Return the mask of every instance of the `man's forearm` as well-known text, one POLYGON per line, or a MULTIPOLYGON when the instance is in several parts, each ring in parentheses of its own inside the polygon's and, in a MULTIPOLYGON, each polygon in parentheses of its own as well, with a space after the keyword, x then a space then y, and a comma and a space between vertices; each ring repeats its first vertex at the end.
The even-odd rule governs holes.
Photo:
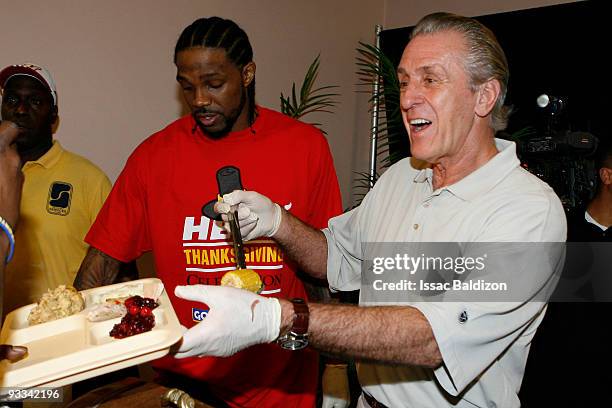
MULTIPOLYGON (((435 368, 442 364, 442 358, 431 327, 423 314, 413 307, 361 307, 345 305, 334 305, 310 303, 309 341, 312 346, 322 351, 354 358, 394 364, 407 364, 435 368)), ((293 319, 293 307, 287 300, 281 300, 282 312, 281 333, 288 329, 293 319)))
MULTIPOLYGON (((5 268, 6 266, 5 260, 9 250, 9 241, 7 236, 1 232, 0 233, 0 294, 4 295, 5 268)), ((3 316, 3 303, 1 298, 0 301, 0 320, 3 316)))
POLYGON ((81 265, 74 281, 74 287, 79 290, 87 289, 112 284, 115 280, 119 272, 122 262, 109 256, 96 248, 90 247, 81 265))
POLYGON ((278 230, 273 237, 283 249, 285 254, 291 259, 297 263, 301 270, 314 277, 320 279, 326 279, 327 271, 327 241, 324 234, 319 230, 309 226, 285 210, 282 210, 282 220, 278 230))

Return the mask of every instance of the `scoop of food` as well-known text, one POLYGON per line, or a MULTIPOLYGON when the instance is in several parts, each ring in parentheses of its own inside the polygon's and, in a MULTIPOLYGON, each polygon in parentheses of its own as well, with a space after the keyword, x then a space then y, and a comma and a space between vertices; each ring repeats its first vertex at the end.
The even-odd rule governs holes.
POLYGON ((144 298, 140 296, 134 296, 124 300, 124 306, 127 311, 125 315, 119 323, 115 324, 109 334, 112 337, 119 339, 150 331, 155 327, 155 317, 152 311, 160 305, 154 299, 148 298, 144 298))
POLYGON ((226 273, 221 280, 221 286, 228 286, 243 289, 256 293, 260 293, 263 285, 259 274, 253 270, 247 269, 237 269, 226 273))
MULTIPOLYGON (((246 259, 244 250, 244 246, 240 230, 237 214, 237 207, 231 208, 227 215, 229 219, 237 269, 226 273, 222 278, 221 285, 243 289, 259 294, 263 288, 262 281, 258 273, 253 270, 246 268, 246 259)), ((221 168, 217 174, 217 177, 227 181, 228 178, 237 177, 237 185, 241 186, 239 175, 234 168, 221 168)), ((218 201, 223 202, 222 196, 218 195, 218 201)), ((221 180, 219 184, 221 187, 221 180)))
POLYGON ((83 310, 85 306, 85 302, 81 294, 72 286, 61 285, 52 290, 50 288, 41 298, 37 305, 30 311, 28 318, 29 325, 34 325, 70 316, 83 310))

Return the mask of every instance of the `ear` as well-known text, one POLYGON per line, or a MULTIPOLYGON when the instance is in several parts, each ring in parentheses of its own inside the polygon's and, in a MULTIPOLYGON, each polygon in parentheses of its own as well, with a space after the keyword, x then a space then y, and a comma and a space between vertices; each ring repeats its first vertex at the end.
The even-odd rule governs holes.
POLYGON ((489 80, 480 85, 477 92, 478 92, 475 110, 475 113, 480 117, 485 117, 489 115, 493 109, 498 98, 499 98, 501 91, 501 87, 499 81, 496 79, 489 79, 489 80))
POLYGON ((242 79, 243 85, 245 88, 249 86, 254 79, 255 77, 256 67, 255 62, 251 61, 244 66, 242 70, 242 79))
POLYGON ((612 185, 612 168, 602 167, 599 171, 599 175, 601 180, 604 185, 612 185))

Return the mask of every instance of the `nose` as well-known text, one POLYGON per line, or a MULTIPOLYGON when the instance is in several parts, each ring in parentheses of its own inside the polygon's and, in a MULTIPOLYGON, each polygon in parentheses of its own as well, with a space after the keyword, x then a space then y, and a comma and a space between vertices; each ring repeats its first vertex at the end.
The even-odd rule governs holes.
POLYGON ((13 113, 17 115, 24 115, 28 114, 29 109, 29 105, 26 100, 20 99, 14 104, 13 113))
POLYGON ((19 104, 16 111, 17 114, 27 114, 27 106, 26 108, 25 104, 19 104))
POLYGON ((18 102, 13 105, 13 114, 16 116, 25 116, 30 114, 30 108, 31 110, 30 102, 25 98, 21 98, 16 101, 18 102))
POLYGON ((210 105, 212 101, 210 95, 204 88, 199 87, 195 90, 194 101, 194 105, 197 107, 203 107, 208 106, 210 105))
POLYGON ((400 87, 400 106, 403 111, 407 111, 411 109, 416 105, 420 103, 423 99, 421 91, 417 84, 413 83, 417 81, 411 81, 400 87))

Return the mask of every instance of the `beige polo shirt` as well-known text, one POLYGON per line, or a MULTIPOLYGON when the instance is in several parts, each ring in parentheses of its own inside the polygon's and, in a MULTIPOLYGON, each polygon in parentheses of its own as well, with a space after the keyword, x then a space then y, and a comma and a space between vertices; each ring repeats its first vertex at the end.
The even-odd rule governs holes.
MULTIPOLYGON (((409 159, 402 160, 386 171, 357 209, 330 220, 328 228, 324 230, 328 243, 328 280, 332 290, 355 290, 360 288, 362 263, 364 256, 362 244, 368 242, 561 242, 566 240, 566 219, 559 199, 549 186, 522 168, 516 154, 514 143, 496 139, 498 154, 483 166, 455 184, 433 191, 431 169, 419 170, 413 168, 409 159)), ((472 302, 420 302, 412 305, 424 314, 432 327, 444 361, 438 369, 432 370, 419 367, 360 363, 358 371, 364 390, 389 407, 472 407, 476 406, 519 407, 518 395, 531 339, 544 314, 544 302, 472 302)), ((543 281, 561 267, 559 257, 545 255, 539 281, 543 281)), ((517 263, 529 261, 518 257, 506 266, 512 268, 521 267, 517 263)))

